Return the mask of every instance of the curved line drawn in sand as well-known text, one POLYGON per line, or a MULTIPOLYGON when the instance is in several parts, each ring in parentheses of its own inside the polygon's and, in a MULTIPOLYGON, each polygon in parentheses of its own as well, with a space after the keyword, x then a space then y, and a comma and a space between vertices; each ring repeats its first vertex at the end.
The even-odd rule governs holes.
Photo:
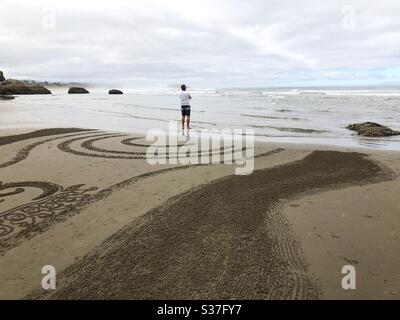
POLYGON ((192 189, 174 197, 135 220, 99 245, 85 256, 58 275, 58 289, 53 292, 46 292, 39 288, 28 295, 28 299, 240 299, 321 299, 321 291, 317 280, 310 274, 299 243, 286 217, 279 211, 284 202, 312 193, 354 185, 359 185, 391 179, 392 175, 363 155, 356 153, 344 153, 329 151, 315 151, 301 160, 271 168, 259 170, 248 176, 229 176, 192 189))
POLYGON ((42 190, 42 193, 38 196, 33 199, 34 200, 38 200, 46 197, 53 194, 59 190, 61 188, 57 185, 52 183, 36 181, 32 182, 22 182, 8 183, 4 183, 0 181, 0 191, 6 190, 9 189, 14 189, 16 190, 5 193, 0 193, 0 197, 4 197, 6 196, 18 194, 24 192, 25 190, 26 189, 22 187, 29 187, 38 188, 42 190))
MULTIPOLYGON (((143 138, 141 137, 135 137, 137 138, 132 138, 126 139, 121 141, 122 144, 130 146, 145 147, 147 147, 146 148, 151 146, 151 144, 144 144, 132 142, 133 141, 143 138)), ((185 143, 179 143, 175 146, 180 147, 185 145, 189 145, 185 143)))
POLYGON ((34 138, 49 136, 54 135, 64 134, 78 132, 96 131, 92 129, 69 128, 50 128, 48 129, 42 129, 27 133, 20 134, 8 136, 0 137, 0 146, 11 144, 17 142, 34 138))
MULTIPOLYGON (((81 147, 87 150, 93 151, 101 153, 121 154, 124 155, 131 155, 142 156, 140 157, 134 157, 134 159, 138 159, 145 160, 146 158, 146 152, 121 151, 111 150, 103 148, 101 148, 93 146, 93 143, 100 140, 104 140, 106 138, 95 138, 97 139, 92 139, 85 141, 81 144, 81 147)), ((131 141, 141 139, 143 139, 143 137, 136 137, 134 138, 126 139, 120 142, 123 144, 130 146, 146 147, 150 147, 150 145, 130 143, 124 143, 124 141, 131 141)), ((133 157, 120 157, 123 159, 130 159, 133 157)), ((168 144, 166 147, 167 151, 170 146, 168 144)), ((183 145, 177 145, 176 147, 182 146, 186 144, 181 144, 183 145)), ((168 156, 168 151, 166 154, 162 154, 168 156)), ((189 156, 188 152, 186 155, 189 156)), ((217 150, 212 150, 215 151, 219 151, 217 150)))
MULTIPOLYGON (((101 134, 97 137, 93 135, 94 139, 87 140, 81 143, 79 146, 88 151, 94 151, 89 153, 89 152, 77 150, 72 148, 71 144, 77 141, 86 139, 88 137, 80 137, 64 141, 59 144, 58 148, 62 151, 80 156, 93 157, 111 159, 143 160, 147 160, 146 152, 122 151, 110 150, 93 146, 93 143, 101 140, 120 137, 124 137, 128 135, 122 134, 101 134), (94 152, 100 152, 98 153, 92 153, 94 152), (110 154, 103 154, 108 153, 110 154)), ((231 147, 226 148, 221 146, 219 149, 210 149, 205 152, 204 150, 199 150, 193 153, 199 157, 206 155, 210 155, 218 153, 223 156, 227 151, 232 153, 246 150, 245 146, 241 149, 237 148, 235 149, 231 147)), ((170 155, 168 154, 170 153, 162 154, 160 152, 159 156, 164 156, 168 159, 170 155)), ((139 139, 141 138, 124 139, 123 141, 128 141, 134 139, 139 139)), ((189 157, 194 155, 190 155, 188 151, 185 156, 189 157)), ((166 145, 167 150, 171 146, 166 145)), ((128 142, 123 144, 128 145, 128 142)))
POLYGON ((46 143, 65 138, 79 136, 89 133, 87 132, 93 130, 85 130, 84 132, 76 134, 64 135, 59 137, 51 138, 34 143, 28 145, 19 150, 13 157, 12 159, 3 163, 0 163, 0 168, 4 168, 13 165, 26 159, 29 155, 32 150, 38 146, 46 143))

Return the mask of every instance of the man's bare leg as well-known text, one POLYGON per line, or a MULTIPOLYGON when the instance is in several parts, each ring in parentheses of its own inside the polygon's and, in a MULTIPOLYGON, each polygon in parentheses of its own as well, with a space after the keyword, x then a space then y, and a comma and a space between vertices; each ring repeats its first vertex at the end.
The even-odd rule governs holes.
POLYGON ((184 130, 185 117, 183 115, 182 117, 182 121, 181 119, 182 123, 182 130, 184 130))
POLYGON ((187 128, 190 129, 191 129, 190 124, 190 116, 187 116, 187 128))

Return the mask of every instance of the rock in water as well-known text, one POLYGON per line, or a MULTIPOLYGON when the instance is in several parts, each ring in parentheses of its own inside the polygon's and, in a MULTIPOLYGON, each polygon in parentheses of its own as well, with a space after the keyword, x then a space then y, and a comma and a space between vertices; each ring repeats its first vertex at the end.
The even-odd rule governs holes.
POLYGON ((382 137, 387 136, 400 135, 400 132, 398 131, 393 130, 385 126, 381 125, 377 123, 369 122, 365 122, 363 123, 353 124, 346 127, 347 129, 355 131, 359 134, 358 135, 369 137, 382 137))
POLYGON ((115 89, 111 89, 113 90, 109 90, 109 94, 123 94, 123 92, 119 90, 115 89))
POLYGON ((5 78, 2 71, 0 71, 0 82, 5 81, 5 78))
POLYGON ((78 87, 71 87, 68 92, 68 94, 87 94, 90 92, 84 88, 78 87))
POLYGON ((51 94, 51 91, 44 87, 45 86, 27 84, 17 80, 5 80, 0 83, 0 95, 22 95, 45 94, 51 94))

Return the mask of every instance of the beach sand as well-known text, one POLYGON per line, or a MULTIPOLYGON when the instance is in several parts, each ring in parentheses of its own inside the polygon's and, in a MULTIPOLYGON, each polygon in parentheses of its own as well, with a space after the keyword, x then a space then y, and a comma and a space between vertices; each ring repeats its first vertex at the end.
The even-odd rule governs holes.
POLYGON ((400 205, 398 198, 400 187, 400 152, 365 152, 336 148, 266 144, 256 144, 255 171, 250 176, 235 176, 235 165, 149 165, 145 159, 146 142, 140 135, 69 128, 40 130, 26 129, 0 131, 0 299, 90 299, 101 298, 124 299, 309 299, 400 299, 400 258, 399 251, 400 205), (47 292, 41 288, 42 268, 45 264, 55 266, 57 273, 57 290, 47 292), (341 267, 353 264, 357 272, 357 290, 343 290, 341 286, 341 267))

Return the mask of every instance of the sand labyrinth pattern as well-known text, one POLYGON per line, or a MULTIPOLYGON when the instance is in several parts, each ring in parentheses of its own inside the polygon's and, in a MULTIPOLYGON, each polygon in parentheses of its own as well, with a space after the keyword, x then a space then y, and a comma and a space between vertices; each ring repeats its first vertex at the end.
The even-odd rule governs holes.
MULTIPOLYGON (((28 182, 14 182, 4 183, 0 181, 0 206, 8 197, 20 195, 25 192, 26 188, 37 188, 42 190, 42 194, 29 202, 14 208, 4 211, 0 210, 0 254, 18 245, 25 239, 29 239, 36 235, 45 231, 52 225, 60 222, 77 213, 87 206, 108 196, 113 192, 148 177, 176 170, 181 170, 190 167, 190 165, 175 167, 171 167, 128 178, 98 192, 96 187, 86 187, 82 184, 78 184, 65 188, 59 185, 49 182, 34 181, 28 182)), ((11 160, 0 163, 0 169, 12 166, 28 158, 33 150, 38 147, 59 140, 64 140, 56 145, 59 150, 78 156, 110 159, 114 160, 125 159, 144 161, 148 144, 137 142, 145 139, 141 137, 129 137, 125 134, 113 133, 106 133, 98 131, 76 129, 48 129, 35 131, 30 133, 0 138, 0 146, 35 138, 46 137, 45 139, 32 143, 28 143, 18 151, 11 160), (111 138, 113 144, 125 146, 128 150, 115 150, 98 147, 94 144, 101 142, 108 142, 111 138), (56 135, 55 137, 46 138, 50 135, 56 135)), ((221 154, 225 151, 223 147, 219 149, 208 150, 209 154, 217 153, 221 154)), ((258 156, 268 156, 284 150, 277 149, 258 156)), ((199 156, 203 155, 198 151, 199 156)))
POLYGON ((58 276, 58 286, 56 291, 46 292, 39 288, 30 294, 27 298, 74 299, 314 299, 322 297, 319 284, 308 272, 308 266, 303 256, 301 247, 286 217, 278 211, 283 202, 307 194, 356 184, 360 185, 392 178, 390 174, 361 154, 320 151, 316 151, 302 160, 267 169, 259 170, 248 176, 229 176, 192 189, 169 200, 131 223, 102 243, 79 261, 69 267, 58 276))

